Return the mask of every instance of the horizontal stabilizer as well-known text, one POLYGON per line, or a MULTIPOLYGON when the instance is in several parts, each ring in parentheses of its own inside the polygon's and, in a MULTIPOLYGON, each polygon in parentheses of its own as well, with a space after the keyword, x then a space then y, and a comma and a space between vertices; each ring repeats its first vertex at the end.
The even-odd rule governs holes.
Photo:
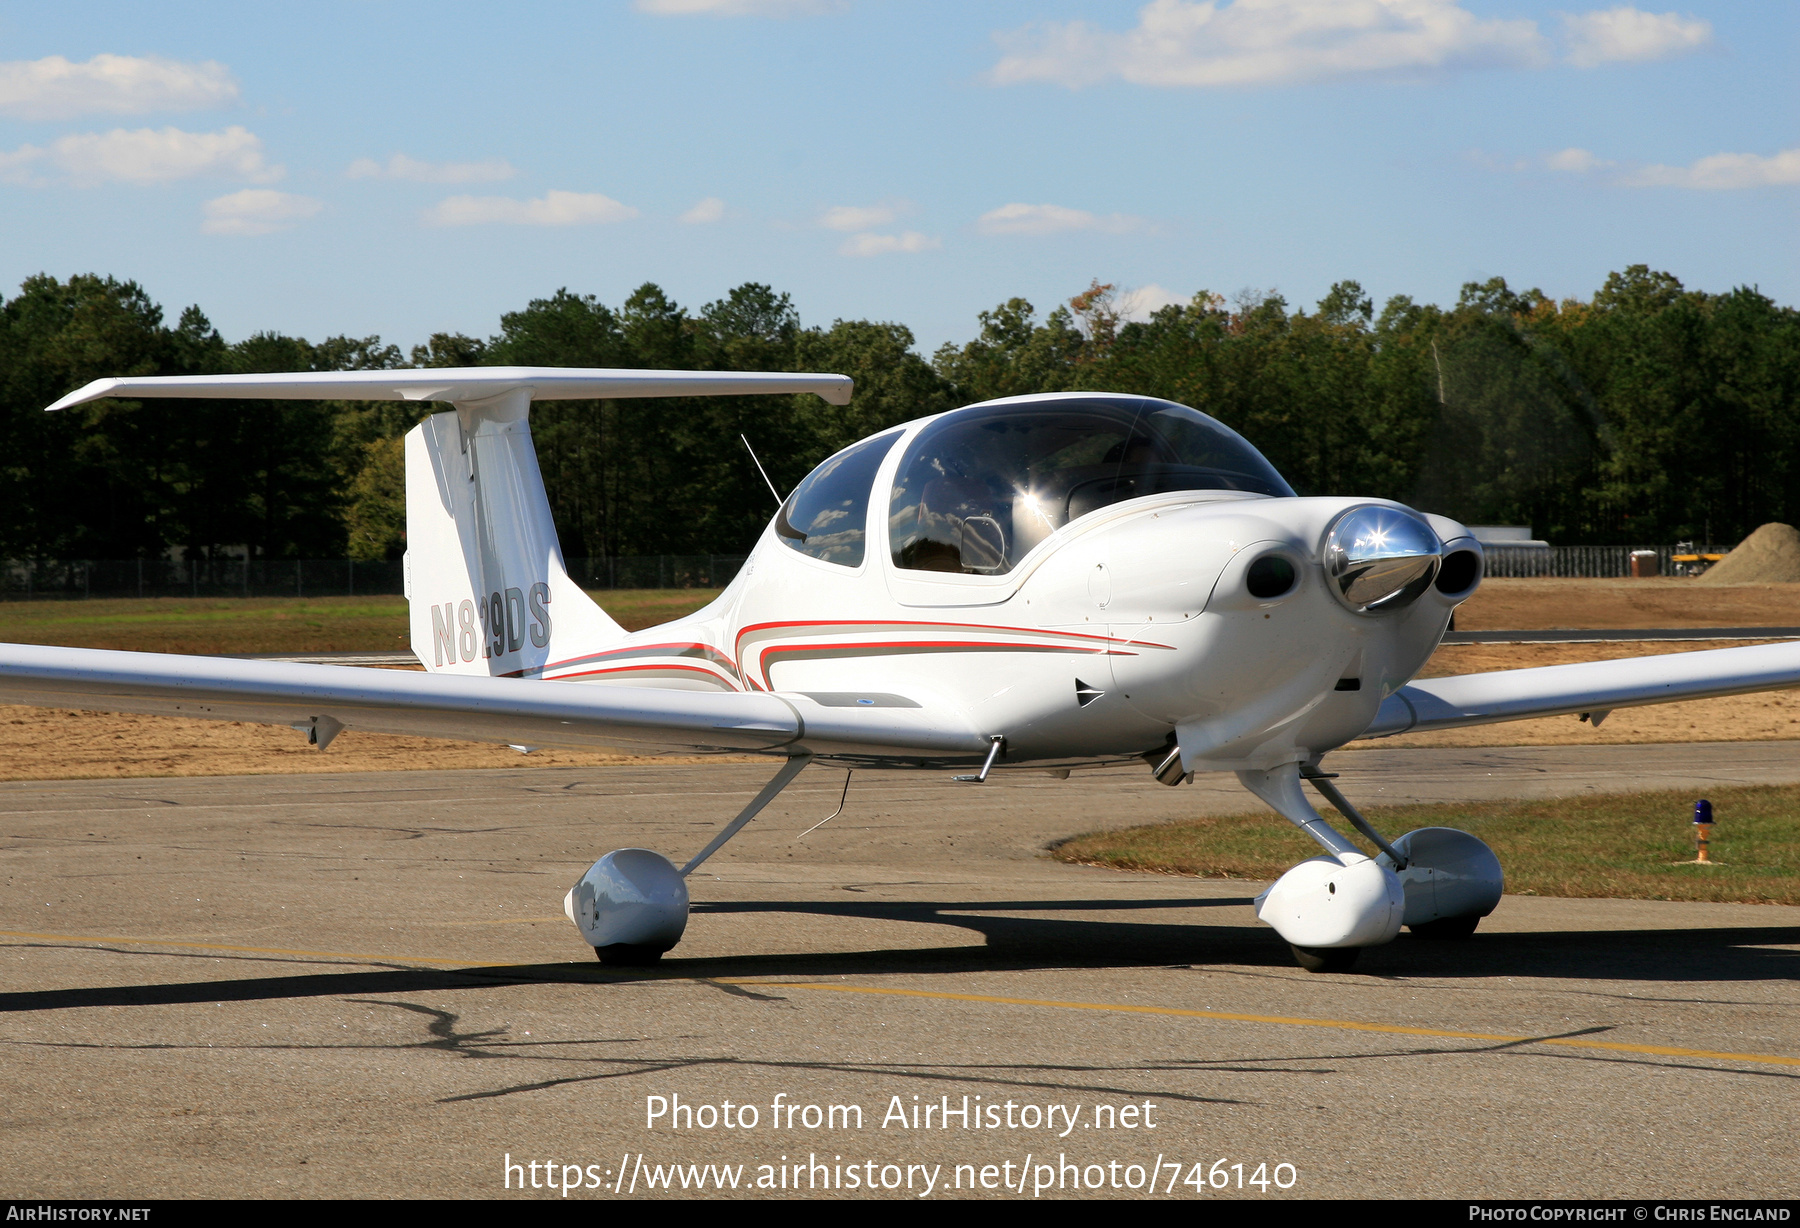
POLYGON ((525 389, 532 401, 796 393, 813 393, 835 405, 849 404, 854 381, 838 374, 759 372, 710 372, 541 367, 481 367, 109 378, 96 380, 47 407, 51 412, 106 397, 138 397, 435 401, 457 403, 475 403, 525 389))
POLYGON ((1608 712, 1613 709, 1800 687, 1800 642, 1783 643, 1481 673, 1414 681, 1384 700, 1373 723, 1362 736, 1368 738, 1559 715, 1608 712))

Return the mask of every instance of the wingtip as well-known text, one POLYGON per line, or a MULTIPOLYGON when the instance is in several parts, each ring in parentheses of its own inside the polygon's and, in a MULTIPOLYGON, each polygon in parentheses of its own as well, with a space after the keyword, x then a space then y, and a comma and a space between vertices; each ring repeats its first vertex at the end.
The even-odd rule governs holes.
POLYGON ((818 394, 829 403, 840 406, 848 405, 852 399, 854 391, 854 383, 849 377, 840 377, 841 381, 818 394))
POLYGON ((114 379, 97 379, 66 395, 45 409, 45 412, 54 412, 100 398, 121 381, 114 379))

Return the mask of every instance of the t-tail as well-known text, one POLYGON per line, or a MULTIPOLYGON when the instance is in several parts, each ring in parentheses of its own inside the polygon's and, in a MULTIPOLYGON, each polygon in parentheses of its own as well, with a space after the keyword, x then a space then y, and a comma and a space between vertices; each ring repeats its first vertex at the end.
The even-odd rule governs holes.
POLYGON ((490 367, 96 379, 48 408, 54 410, 107 397, 149 397, 438 401, 456 407, 428 418, 406 436, 407 547, 405 574, 413 651, 429 671, 533 678, 554 663, 601 648, 628 634, 567 575, 529 428, 529 410, 533 400, 812 393, 836 405, 849 403, 853 382, 842 375, 556 368, 490 367))

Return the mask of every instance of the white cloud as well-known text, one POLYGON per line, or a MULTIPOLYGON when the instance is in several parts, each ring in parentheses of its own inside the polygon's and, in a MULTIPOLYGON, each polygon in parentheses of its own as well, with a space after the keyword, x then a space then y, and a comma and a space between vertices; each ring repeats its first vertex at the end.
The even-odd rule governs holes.
POLYGON ((324 203, 314 198, 266 189, 247 189, 205 202, 203 209, 204 219, 201 230, 210 234, 247 236, 265 234, 290 227, 295 222, 317 215, 324 203))
POLYGON ((527 200, 495 196, 458 196, 448 198, 426 211, 425 220, 430 224, 444 226, 499 224, 554 226, 619 222, 637 217, 640 211, 601 194, 551 190, 542 198, 527 200))
POLYGON ((817 221, 822 227, 843 232, 861 231, 893 222, 903 213, 910 211, 910 205, 903 201, 886 201, 870 206, 838 206, 827 209, 817 221))
MULTIPOLYGON (((1686 166, 1652 164, 1622 169, 1619 162, 1602 158, 1585 149, 1573 147, 1543 156, 1540 164, 1549 170, 1573 174, 1620 171, 1608 181, 1625 187, 1670 187, 1703 190, 1731 190, 1800 184, 1800 148, 1787 149, 1770 156, 1746 153, 1721 153, 1701 158, 1686 166)), ((1540 163, 1522 159, 1511 163, 1489 158, 1477 158, 1489 170, 1527 172, 1540 163)))
POLYGON ((382 178, 429 183, 460 183, 500 181, 514 177, 518 171, 505 159, 492 159, 476 162, 451 162, 435 163, 418 160, 397 152, 384 164, 368 158, 356 159, 345 172, 348 178, 382 178))
POLYGON ((1522 173, 1532 169, 1533 163, 1530 159, 1521 157, 1511 158, 1477 148, 1464 151, 1462 156, 1473 165, 1490 172, 1504 172, 1508 171, 1522 173))
POLYGON ((722 220, 725 206, 721 198, 709 197, 700 201, 687 211, 680 215, 679 220, 687 224, 710 224, 722 220))
POLYGON ((1544 162, 1549 169, 1569 173, 1585 173, 1598 169, 1613 167, 1615 163, 1601 159, 1586 149, 1571 147, 1546 156, 1544 162))
POLYGON ((1148 228, 1144 219, 1118 213, 1102 216, 1087 211, 1049 204, 1010 203, 981 215, 976 224, 980 233, 994 235, 1028 235, 1037 236, 1075 230, 1097 230, 1109 233, 1121 233, 1148 228))
POLYGON ((913 231, 907 231, 897 234, 862 233, 851 236, 839 249, 839 253, 848 256, 865 257, 897 252, 915 253, 941 248, 941 240, 913 231))
POLYGON ((1170 306, 1186 306, 1192 297, 1176 294, 1154 282, 1144 286, 1120 292, 1115 301, 1122 318, 1129 321, 1146 322, 1160 309, 1170 306))
POLYGON ((59 55, 32 61, 0 62, 0 115, 29 120, 62 119, 90 113, 133 114, 161 110, 186 110, 223 105, 237 100, 239 88, 224 65, 214 62, 186 63, 155 57, 136 57, 102 54, 78 65, 59 55))
POLYGON ((1531 20, 1489 20, 1476 17, 1452 0, 1165 0, 1153 0, 1139 11, 1138 26, 1121 34, 1082 21, 1037 23, 995 35, 1003 54, 988 76, 996 84, 1047 82, 1077 88, 1115 78, 1139 85, 1170 87, 1252 86, 1443 68, 1540 65, 1548 61, 1548 43, 1531 20))
POLYGON ((1628 186, 1662 186, 1706 190, 1727 190, 1800 184, 1800 146, 1767 157, 1749 153, 1721 153, 1702 158, 1686 167, 1655 165, 1645 167, 1626 176, 1621 182, 1628 186))
POLYGON ((1639 62, 1671 57, 1696 50, 1711 44, 1713 31, 1708 21, 1683 18, 1675 13, 1651 14, 1626 5, 1603 11, 1562 15, 1568 62, 1580 67, 1592 67, 1609 62, 1639 62))
POLYGON ((40 186, 47 181, 34 173, 34 168, 43 158, 46 151, 36 146, 26 145, 14 151, 0 151, 0 183, 23 184, 40 186))
POLYGON ((58 170, 79 187, 113 181, 148 184, 213 174, 265 183, 281 179, 285 168, 265 163, 260 138, 235 125, 219 133, 192 133, 171 127, 68 135, 44 147, 28 145, 10 153, 0 153, 0 175, 15 181, 46 182, 30 175, 33 168, 46 167, 58 170))
POLYGON ((783 17, 812 15, 842 10, 845 6, 842 0, 634 0, 634 8, 641 13, 663 16, 687 16, 700 15, 726 17, 740 16, 783 17))

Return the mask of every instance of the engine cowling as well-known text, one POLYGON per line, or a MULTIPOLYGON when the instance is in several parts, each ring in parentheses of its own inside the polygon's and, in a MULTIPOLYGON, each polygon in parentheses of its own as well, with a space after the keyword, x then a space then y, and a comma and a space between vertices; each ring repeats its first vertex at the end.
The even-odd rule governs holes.
MULTIPOLYGON (((1472 922, 1493 912, 1503 894, 1503 876, 1500 862, 1490 847, 1472 834, 1455 829, 1436 827, 1413 830, 1391 843, 1407 864, 1397 875, 1405 895, 1404 924, 1412 928, 1467 919, 1472 922)), ((1384 852, 1377 860, 1391 870, 1393 863, 1384 852)))
POLYGON ((1358 948, 1392 942, 1401 927, 1406 898, 1399 879, 1390 867, 1353 852, 1335 855, 1320 855, 1291 868, 1255 900, 1255 914, 1295 947, 1315 949, 1358 948))

